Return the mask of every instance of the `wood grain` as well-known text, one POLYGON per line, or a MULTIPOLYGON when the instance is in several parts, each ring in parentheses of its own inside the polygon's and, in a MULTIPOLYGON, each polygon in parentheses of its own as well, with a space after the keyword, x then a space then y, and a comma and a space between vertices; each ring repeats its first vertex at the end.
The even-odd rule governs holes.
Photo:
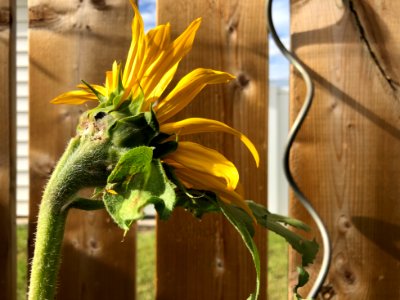
POLYGON ((4 0, 0 0, 0 104, 0 112, 1 112, 0 125, 0 212, 0 299, 8 299, 12 300, 16 298, 16 229, 15 225, 16 219, 15 188, 15 167, 16 159, 15 118, 16 113, 15 100, 15 87, 16 83, 15 70, 15 24, 12 23, 12 16, 15 16, 15 5, 14 1, 4 0))
MULTIPOLYGON (((399 299, 400 261, 399 253, 400 219, 400 143, 399 52, 400 38, 398 34, 400 6, 398 1, 379 0, 357 1, 299 1, 291 1, 292 21, 292 46, 310 70, 316 85, 315 102, 293 149, 292 156, 292 166, 296 180, 317 209, 328 227, 333 247, 332 265, 321 295, 321 299, 399 299)), ((305 93, 302 81, 293 71, 291 85, 291 116, 292 120, 300 109, 305 93)), ((309 224, 312 220, 292 197, 291 214, 309 224)), ((296 256, 291 257, 291 283, 295 280, 296 256)), ((315 276, 319 266, 318 262, 310 269, 315 276)))
MULTIPOLYGON (((223 121, 248 135, 258 148, 261 156, 261 167, 257 169, 248 152, 240 142, 227 135, 211 134, 189 137, 191 139, 221 151, 237 165, 248 198, 266 204, 267 95, 267 46, 265 22, 262 1, 179 1, 159 0, 157 11, 159 24, 170 22, 175 38, 194 18, 203 17, 202 24, 198 33, 191 53, 181 63, 178 78, 197 67, 205 67, 227 71, 237 75, 237 80, 229 85, 209 86, 177 119, 193 116, 201 116, 223 121)), ((239 236, 221 216, 207 215, 200 221, 183 211, 177 211, 170 220, 158 222, 157 239, 157 299, 245 299, 254 290, 255 274, 250 256, 239 236)), ((266 231, 257 232, 256 239, 261 256, 262 268, 262 299, 266 298, 266 231)))
MULTIPOLYGON (((75 129, 78 117, 86 107, 78 106, 58 106, 48 103, 51 99, 61 93, 72 89, 83 79, 92 83, 103 84, 105 76, 105 71, 109 70, 114 59, 118 61, 124 60, 129 47, 131 34, 130 25, 133 14, 129 2, 124 0, 107 1, 89 1, 83 0, 65 1, 29 0, 30 94, 30 204, 29 232, 30 258, 32 254, 36 218, 43 188, 57 160, 63 151, 69 138, 75 135, 75 129)), ((122 242, 122 231, 118 229, 104 212, 94 212, 88 213, 71 211, 67 221, 63 250, 63 255, 57 299, 135 299, 135 229, 122 242)))

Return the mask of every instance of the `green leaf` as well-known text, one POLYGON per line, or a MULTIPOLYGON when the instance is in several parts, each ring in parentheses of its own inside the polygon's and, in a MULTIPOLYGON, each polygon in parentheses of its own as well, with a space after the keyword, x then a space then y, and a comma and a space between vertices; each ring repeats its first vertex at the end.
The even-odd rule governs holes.
POLYGON ((298 268, 299 272, 298 284, 294 287, 294 291, 297 297, 301 297, 298 293, 298 288, 302 287, 308 282, 309 276, 307 272, 304 268, 313 262, 319 249, 319 246, 315 240, 308 240, 285 227, 283 224, 288 224, 296 228, 308 231, 310 228, 300 221, 268 212, 266 208, 252 201, 247 201, 248 204, 259 224, 268 229, 273 231, 284 238, 302 257, 302 265, 298 268))
POLYGON ((147 171, 145 169, 149 167, 153 157, 153 149, 149 147, 145 146, 141 146, 129 150, 121 156, 119 160, 116 165, 107 179, 107 183, 115 183, 124 181, 126 177, 132 176, 138 173, 147 171))
POLYGON ((251 294, 248 298, 248 300, 254 300, 258 299, 259 295, 260 287, 260 260, 258 251, 255 243, 253 239, 254 231, 253 224, 251 217, 245 212, 242 209, 235 206, 229 205, 219 200, 219 204, 222 212, 225 216, 240 234, 243 240, 250 252, 255 266, 256 274, 256 287, 255 292, 251 294))
POLYGON ((149 147, 138 147, 129 151, 117 165, 111 174, 103 197, 107 210, 118 225, 127 232, 134 221, 143 218, 144 214, 144 207, 150 204, 154 204, 161 218, 165 219, 169 217, 175 205, 176 199, 174 189, 175 187, 167 178, 161 163, 158 159, 149 159, 149 147))
POLYGON ((158 214, 160 218, 164 220, 169 218, 176 204, 177 200, 175 192, 175 186, 167 177, 164 169, 159 159, 154 159, 152 165, 152 177, 150 177, 154 179, 152 190, 154 195, 153 201, 158 214))

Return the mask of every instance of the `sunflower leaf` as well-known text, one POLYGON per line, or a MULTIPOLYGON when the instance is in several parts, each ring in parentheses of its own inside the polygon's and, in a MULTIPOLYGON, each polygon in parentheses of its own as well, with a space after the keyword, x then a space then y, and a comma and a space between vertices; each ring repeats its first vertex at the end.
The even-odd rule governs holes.
POLYGON ((254 300, 258 299, 259 295, 260 287, 260 260, 259 255, 256 244, 253 239, 254 230, 251 217, 245 212, 241 208, 234 206, 226 204, 219 200, 219 204, 221 211, 230 222, 240 234, 245 244, 250 252, 255 266, 256 274, 256 287, 255 291, 248 298, 248 300, 254 300))
POLYGON ((308 240, 285 227, 286 224, 290 225, 298 229, 308 231, 310 228, 300 221, 268 212, 266 208, 252 201, 247 201, 247 202, 257 221, 260 225, 276 233, 286 239, 286 241, 302 256, 302 265, 298 267, 299 275, 297 284, 294 288, 294 291, 297 297, 301 297, 298 293, 298 289, 303 286, 308 282, 309 274, 304 268, 313 262, 319 249, 319 246, 315 240, 308 240))
POLYGON ((175 186, 167 179, 160 161, 152 158, 152 148, 142 146, 131 149, 123 155, 110 175, 108 181, 103 198, 107 210, 118 226, 127 232, 134 221, 141 219, 144 215, 144 207, 153 203, 161 218, 165 219, 169 217, 175 205, 176 199, 174 190, 175 186))
POLYGON ((145 146, 142 146, 131 149, 122 155, 111 173, 108 177, 107 180, 108 183, 116 183, 124 181, 126 177, 137 175, 135 174, 146 172, 146 168, 148 168, 152 160, 153 156, 153 149, 145 146))

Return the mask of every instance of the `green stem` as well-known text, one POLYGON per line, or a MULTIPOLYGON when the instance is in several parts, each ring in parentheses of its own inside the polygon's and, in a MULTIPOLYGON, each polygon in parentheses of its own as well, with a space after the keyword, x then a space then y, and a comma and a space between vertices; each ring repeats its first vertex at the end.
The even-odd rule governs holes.
POLYGON ((39 211, 35 248, 32 266, 29 291, 29 300, 34 300, 53 299, 55 294, 57 275, 60 264, 61 249, 68 209, 68 204, 74 196, 82 187, 89 186, 97 186, 104 182, 107 177, 106 166, 106 153, 104 144, 98 143, 91 141, 86 142, 77 137, 72 139, 66 150, 57 165, 45 189, 39 211))

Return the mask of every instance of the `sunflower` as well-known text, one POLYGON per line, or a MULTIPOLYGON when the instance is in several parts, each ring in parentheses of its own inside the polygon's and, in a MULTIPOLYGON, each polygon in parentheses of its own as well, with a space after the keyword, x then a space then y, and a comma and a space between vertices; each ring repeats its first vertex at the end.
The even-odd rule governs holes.
MULTIPOLYGON (((138 112, 151 111, 155 113, 159 126, 160 132, 167 135, 172 139, 178 140, 178 136, 209 132, 223 132, 232 134, 240 139, 250 151, 258 167, 259 161, 259 156, 252 142, 244 135, 238 131, 219 121, 203 118, 190 118, 175 122, 167 122, 188 105, 204 87, 210 84, 226 83, 234 79, 234 76, 225 72, 202 68, 195 69, 182 78, 168 94, 164 96, 164 92, 174 77, 180 61, 191 50, 195 35, 201 23, 201 19, 194 20, 179 37, 171 41, 170 30, 170 24, 160 25, 145 34, 142 18, 135 4, 131 1, 134 12, 134 17, 132 23, 132 40, 126 61, 123 68, 120 63, 114 62, 111 71, 107 71, 104 85, 89 84, 85 83, 78 85, 79 90, 74 90, 60 95, 51 101, 56 104, 74 104, 78 105, 90 101, 99 101, 98 109, 108 107, 108 111, 118 111, 127 102, 137 102, 138 112)), ((223 201, 240 207, 252 215, 241 193, 238 192, 239 176, 236 166, 217 151, 190 141, 179 141, 176 150, 162 157, 162 162, 172 167, 177 177, 186 188, 213 192, 223 201)))

